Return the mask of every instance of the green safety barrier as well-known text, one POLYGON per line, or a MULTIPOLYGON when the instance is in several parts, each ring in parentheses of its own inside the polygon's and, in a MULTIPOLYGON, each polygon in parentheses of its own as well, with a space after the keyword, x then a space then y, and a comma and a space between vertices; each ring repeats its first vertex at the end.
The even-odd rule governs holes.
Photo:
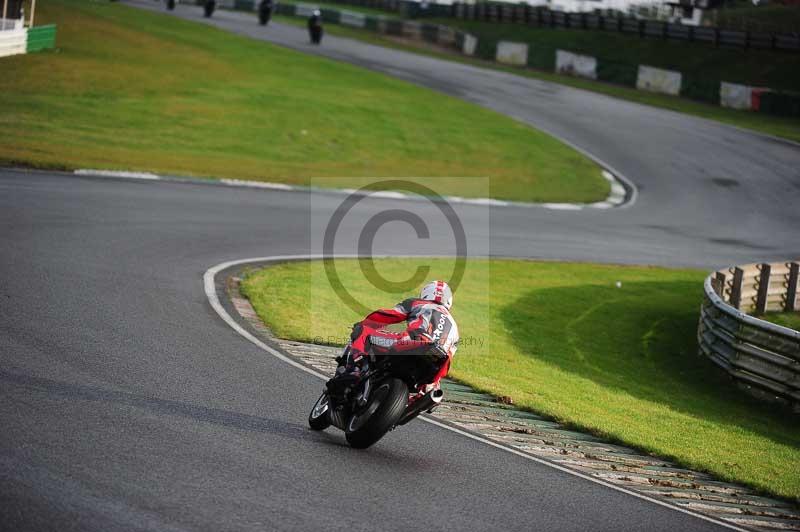
POLYGON ((760 95, 760 103, 759 112, 790 117, 800 117, 800 95, 796 94, 775 92, 765 92, 760 95))
POLYGON ((377 17, 368 16, 366 17, 365 18, 365 29, 367 29, 373 31, 378 31, 378 25, 379 23, 377 17))
POLYGON ((403 32, 403 24, 402 20, 394 19, 387 19, 386 22, 386 33, 394 35, 402 36, 403 32))
POLYGON ((497 43, 484 39, 477 38, 478 40, 474 56, 482 59, 494 60, 496 56, 497 43))
POLYGON ((26 50, 28 53, 35 52, 47 49, 52 49, 55 47, 56 25, 50 25, 36 26, 28 29, 27 36, 27 45, 26 50))
POLYGON ((438 42, 438 37, 439 31, 437 25, 429 24, 422 24, 421 29, 421 33, 423 40, 434 43, 438 42))
POLYGON ((602 81, 632 87, 636 86, 638 74, 638 65, 604 60, 598 57, 597 62, 597 78, 602 81))
POLYGON ((718 105, 720 101, 720 80, 704 78, 692 73, 682 73, 682 78, 681 97, 685 97, 691 99, 718 105))
POLYGON ((528 47, 528 56, 527 63, 530 67, 541 70, 550 71, 555 71, 555 62, 556 52, 554 48, 546 47, 539 47, 529 44, 528 47))
POLYGON ((239 10, 243 10, 250 11, 254 10, 255 4, 254 0, 234 0, 234 9, 239 10))
POLYGON ((324 8, 319 11, 321 11, 321 17, 324 22, 337 24, 340 23, 340 11, 324 8))

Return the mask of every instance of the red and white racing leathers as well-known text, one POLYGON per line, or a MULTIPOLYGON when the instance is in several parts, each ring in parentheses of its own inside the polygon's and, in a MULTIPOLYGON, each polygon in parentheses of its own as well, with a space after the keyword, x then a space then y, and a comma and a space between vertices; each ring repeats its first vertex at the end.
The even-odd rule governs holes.
MULTIPOLYGON (((387 325, 407 321, 406 331, 396 333, 383 330, 372 330, 368 336, 373 347, 388 352, 401 353, 416 350, 428 350, 435 345, 442 354, 442 364, 431 385, 438 386, 441 379, 448 373, 451 360, 458 347, 459 333, 456 323, 446 306, 431 301, 413 298, 400 303, 391 309, 379 309, 368 315, 360 324, 371 329, 381 329, 387 325)), ((365 353, 365 335, 360 334, 353 341, 353 347, 365 353)))

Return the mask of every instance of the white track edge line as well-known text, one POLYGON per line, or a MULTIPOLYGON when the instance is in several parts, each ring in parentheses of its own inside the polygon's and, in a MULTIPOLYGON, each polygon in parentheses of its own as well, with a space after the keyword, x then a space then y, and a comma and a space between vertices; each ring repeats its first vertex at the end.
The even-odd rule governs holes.
MULTIPOLYGON (((456 196, 443 196, 443 199, 451 203, 474 205, 526 208, 537 207, 554 210, 580 210, 586 207, 608 208, 613 207, 625 208, 633 204, 636 192, 635 188, 630 182, 626 183, 632 192, 629 201, 625 201, 627 194, 625 185, 622 180, 606 170, 602 170, 602 176, 612 184, 610 193, 604 200, 593 203, 522 202, 501 200, 490 198, 468 198, 456 196)), ((299 192, 321 192, 331 194, 357 194, 362 191, 349 188, 344 189, 297 186, 281 183, 224 178, 203 179, 204 184, 216 184, 230 187, 299 192)), ((194 183, 201 181, 197 178, 151 174, 153 173, 118 170, 75 169, 73 175, 89 177, 105 177, 123 179, 132 179, 194 183)), ((367 194, 371 198, 405 200, 416 200, 417 196, 393 191, 377 191, 367 194)))
MULTIPOLYGON (((229 315, 222 305, 217 294, 215 282, 216 274, 231 267, 256 262, 276 262, 300 260, 320 260, 322 255, 286 255, 282 256, 259 257, 227 261, 211 267, 203 275, 205 293, 212 307, 224 322, 246 339, 268 353, 298 369, 323 380, 328 380, 325 375, 286 356, 257 338, 246 330, 229 315)), ((709 517, 625 488, 559 465, 457 428, 421 415, 420 420, 518 456, 569 474, 658 505, 740 532, 751 532, 751 529, 742 528, 728 522, 709 517)), ((350 255, 343 255, 339 258, 354 258, 350 255)))

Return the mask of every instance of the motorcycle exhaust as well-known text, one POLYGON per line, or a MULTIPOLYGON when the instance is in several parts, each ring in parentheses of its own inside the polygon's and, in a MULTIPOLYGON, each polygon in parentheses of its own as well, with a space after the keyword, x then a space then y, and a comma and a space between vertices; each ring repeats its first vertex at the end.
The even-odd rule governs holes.
POLYGON ((444 395, 443 391, 440 389, 435 389, 417 400, 412 404, 398 423, 398 425, 403 425, 410 421, 421 413, 432 409, 442 402, 444 395))

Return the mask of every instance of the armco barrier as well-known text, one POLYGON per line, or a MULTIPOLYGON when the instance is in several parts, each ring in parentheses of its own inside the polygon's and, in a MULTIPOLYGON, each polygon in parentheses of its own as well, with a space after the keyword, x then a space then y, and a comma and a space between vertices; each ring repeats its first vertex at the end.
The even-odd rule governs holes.
POLYGON ((713 273, 706 279, 697 335, 700 351, 728 373, 744 390, 757 397, 782 403, 800 414, 800 332, 764 321, 750 315, 750 312, 760 313, 770 310, 798 311, 798 281, 800 266, 798 262, 747 265, 713 273))

